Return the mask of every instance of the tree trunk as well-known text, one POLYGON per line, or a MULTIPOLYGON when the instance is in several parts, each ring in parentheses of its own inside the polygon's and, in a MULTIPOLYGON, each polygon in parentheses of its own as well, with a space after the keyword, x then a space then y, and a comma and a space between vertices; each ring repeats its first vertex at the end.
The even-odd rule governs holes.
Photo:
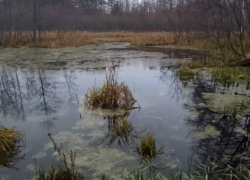
POLYGON ((36 0, 33 0, 34 5, 33 14, 33 21, 34 19, 33 26, 33 43, 37 42, 36 41, 36 18, 37 20, 36 15, 36 0))

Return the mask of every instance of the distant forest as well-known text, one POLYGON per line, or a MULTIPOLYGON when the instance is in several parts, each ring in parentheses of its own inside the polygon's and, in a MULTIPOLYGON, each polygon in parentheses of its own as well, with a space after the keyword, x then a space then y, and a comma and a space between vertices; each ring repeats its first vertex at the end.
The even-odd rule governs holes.
POLYGON ((200 31, 204 32, 211 31, 244 31, 249 32, 250 16, 250 0, 0 0, 0 32, 12 32, 31 31, 35 29, 39 31, 57 30, 62 31, 74 31, 78 30, 95 31, 166 31, 183 32, 200 31))

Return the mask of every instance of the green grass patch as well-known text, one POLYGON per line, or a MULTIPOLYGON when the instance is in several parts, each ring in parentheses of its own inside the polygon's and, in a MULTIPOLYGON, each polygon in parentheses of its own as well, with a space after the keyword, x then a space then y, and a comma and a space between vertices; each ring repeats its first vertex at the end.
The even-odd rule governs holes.
POLYGON ((220 82, 227 83, 245 83, 250 82, 250 70, 249 68, 237 67, 221 67, 219 68, 213 68, 211 72, 212 78, 220 82))
POLYGON ((195 70, 188 67, 184 67, 186 66, 182 67, 181 67, 178 72, 180 80, 187 81, 189 81, 195 78, 201 78, 202 75, 200 70, 195 70))
POLYGON ((147 136, 143 137, 140 139, 140 143, 137 147, 137 152, 142 156, 142 160, 146 161, 147 162, 152 163, 157 155, 162 155, 163 153, 163 147, 157 148, 156 142, 156 138, 154 134, 148 134, 147 136))

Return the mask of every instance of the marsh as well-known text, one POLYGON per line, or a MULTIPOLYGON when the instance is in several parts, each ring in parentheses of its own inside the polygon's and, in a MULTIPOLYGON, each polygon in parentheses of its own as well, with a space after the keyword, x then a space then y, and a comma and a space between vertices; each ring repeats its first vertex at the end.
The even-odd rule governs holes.
MULTIPOLYGON (((178 168, 184 171, 188 171, 188 159, 191 157, 200 162, 204 161, 205 157, 210 156, 217 160, 223 156, 235 156, 241 153, 249 153, 249 119, 244 119, 239 123, 232 123, 224 120, 216 121, 217 114, 212 110, 220 104, 233 102, 239 99, 249 99, 250 91, 247 83, 230 84, 226 86, 208 76, 198 79, 194 77, 184 79, 180 78, 178 73, 181 64, 189 62, 191 57, 197 58, 198 54, 186 52, 187 56, 173 55, 173 52, 147 51, 140 49, 131 49, 127 43, 111 43, 99 45, 91 45, 75 48, 46 49, 38 48, 34 49, 25 47, 0 49, 0 123, 8 128, 14 127, 25 135, 25 146, 19 154, 25 156, 14 164, 18 171, 12 168, 0 167, 0 179, 36 179, 36 168, 42 167, 46 170, 58 163, 58 154, 54 150, 53 143, 48 136, 49 133, 57 143, 61 145, 68 155, 72 149, 77 154, 75 163, 77 170, 89 179, 100 179, 104 174, 111 178, 118 179, 129 176, 136 169, 142 166, 146 166, 142 161, 142 157, 135 148, 142 138, 154 133, 157 148, 163 148, 165 156, 157 155, 154 159, 153 171, 167 176, 169 172, 178 168), (120 111, 111 111, 100 109, 90 109, 84 106, 85 96, 92 87, 102 86, 106 79, 107 67, 111 61, 116 68, 118 83, 125 82, 140 108, 133 109, 126 113, 126 123, 130 129, 120 139, 112 136, 112 141, 104 141, 109 132, 115 132, 116 123, 112 125, 110 118, 124 113, 120 111), (232 128, 232 133, 224 131, 228 129, 232 128), (126 137, 126 141, 120 140, 126 137)), ((232 164, 237 162, 232 159, 232 164)), ((180 49, 177 53, 181 53, 180 49)))

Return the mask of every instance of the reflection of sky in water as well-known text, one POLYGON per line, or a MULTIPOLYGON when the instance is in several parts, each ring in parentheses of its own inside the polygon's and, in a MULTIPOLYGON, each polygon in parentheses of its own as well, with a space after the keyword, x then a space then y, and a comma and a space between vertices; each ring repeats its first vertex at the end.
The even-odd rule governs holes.
MULTIPOLYGON (((22 179, 34 177, 34 172, 30 170, 34 162, 33 157, 37 158, 36 162, 38 166, 49 167, 54 164, 56 159, 53 155, 53 150, 52 145, 47 134, 51 133, 57 141, 62 143, 66 151, 76 150, 77 154, 77 164, 83 172, 96 176, 106 173, 115 176, 125 171, 130 171, 139 165, 140 160, 137 154, 127 147, 122 149, 118 146, 116 142, 109 148, 103 144, 98 146, 98 140, 103 134, 103 127, 107 122, 99 115, 94 115, 90 113, 83 114, 83 107, 81 103, 83 97, 93 85, 101 86, 105 79, 105 70, 98 70, 92 69, 92 71, 80 70, 73 71, 73 68, 69 70, 53 71, 49 71, 37 73, 29 73, 28 70, 9 71, 5 74, 1 73, 1 98, 5 97, 1 102, 4 107, 1 109, 0 122, 8 128, 13 127, 25 133, 26 138, 25 159, 18 162, 17 165, 19 171, 10 170, 5 168, 0 170, 0 173, 10 177, 10 179, 22 179), (133 161, 134 167, 130 166, 133 161)), ((188 131, 183 120, 187 112, 183 107, 185 100, 176 96, 181 95, 182 90, 178 83, 172 83, 174 74, 165 67, 178 62, 173 59, 166 60, 162 54, 131 51, 111 51, 110 54, 105 54, 106 57, 123 57, 119 73, 118 82, 125 81, 130 87, 130 88, 141 107, 140 111, 136 110, 129 115, 134 127, 140 130, 147 128, 147 132, 154 132, 156 136, 159 145, 163 145, 172 152, 172 159, 177 159, 180 163, 187 164, 187 160, 190 155, 190 142, 187 138, 188 131)), ((84 63, 77 68, 84 69, 84 63)), ((96 67, 92 63, 91 68, 96 67)), ((1 71, 5 72, 3 66, 1 71)), ((106 64, 105 60, 102 64, 106 64)))

